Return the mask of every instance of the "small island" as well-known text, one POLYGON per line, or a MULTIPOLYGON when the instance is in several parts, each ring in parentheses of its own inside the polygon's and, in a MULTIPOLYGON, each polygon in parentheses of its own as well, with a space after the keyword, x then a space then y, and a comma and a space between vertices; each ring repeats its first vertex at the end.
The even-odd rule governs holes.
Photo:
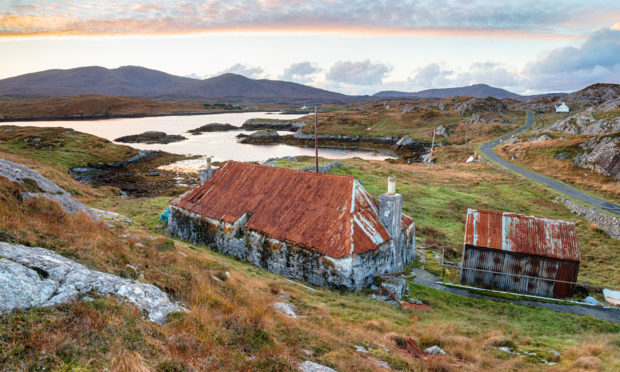
POLYGON ((207 132, 219 132, 239 130, 240 128, 230 124, 226 123, 210 123, 194 129, 187 131, 192 134, 196 135, 207 132))
POLYGON ((187 139, 186 137, 179 135, 169 135, 164 132, 154 131, 148 131, 140 134, 124 136, 115 139, 116 142, 129 143, 159 144, 165 144, 182 141, 187 139))

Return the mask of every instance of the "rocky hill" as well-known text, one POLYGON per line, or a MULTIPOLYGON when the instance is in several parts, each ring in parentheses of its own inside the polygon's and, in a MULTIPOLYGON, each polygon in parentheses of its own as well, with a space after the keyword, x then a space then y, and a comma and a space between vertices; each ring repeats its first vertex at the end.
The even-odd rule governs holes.
POLYGON ((229 73, 207 79, 201 80, 172 75, 159 71, 136 66, 128 66, 112 69, 94 66, 62 70, 56 69, 27 74, 0 80, 0 95, 13 96, 42 96, 61 97, 94 94, 114 96, 195 100, 214 100, 266 102, 284 103, 299 102, 350 102, 354 97, 290 82, 263 79, 255 80, 239 75, 229 73))
POLYGON ((584 107, 601 104, 602 103, 609 100, 620 97, 620 84, 593 84, 583 89, 566 95, 561 100, 571 106, 584 107))

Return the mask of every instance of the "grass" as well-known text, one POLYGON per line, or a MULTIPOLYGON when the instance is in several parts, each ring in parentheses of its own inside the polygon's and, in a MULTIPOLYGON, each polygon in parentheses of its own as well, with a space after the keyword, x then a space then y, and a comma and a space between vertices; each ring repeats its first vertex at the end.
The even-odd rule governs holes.
MULTIPOLYGON (((156 285, 190 310, 172 314, 164 327, 147 322, 135 308, 111 298, 95 296, 94 302, 77 301, 51 308, 20 310, 0 316, 0 370, 189 370, 296 370, 300 361, 311 360, 342 371, 376 371, 376 363, 353 349, 357 344, 372 349, 369 355, 390 365, 394 370, 538 370, 546 368, 541 359, 557 360, 556 370, 617 370, 620 366, 620 325, 594 319, 485 300, 466 298, 411 284, 411 296, 434 306, 431 312, 407 312, 358 292, 310 291, 269 272, 202 247, 166 237, 161 229, 157 229, 159 215, 165 210, 169 196, 127 199, 81 185, 94 206, 122 213, 134 221, 134 225, 111 227, 89 220, 86 216, 65 214, 55 203, 39 198, 23 200, 20 196, 20 186, 0 177, 0 239, 48 248, 100 270, 124 275, 126 264, 134 265, 144 278, 139 280, 156 285), (424 361, 413 358, 398 347, 410 336, 423 347, 439 345, 448 355, 424 361), (273 310, 273 302, 289 301, 303 318, 293 320, 273 310), (505 345, 537 353, 537 357, 504 354, 495 347, 505 345), (551 348, 563 354, 558 358, 551 355, 551 348), (280 295, 291 296, 286 301, 280 295)), ((405 212, 414 217, 421 244, 451 247, 456 255, 462 241, 464 213, 467 207, 508 210, 576 220, 583 260, 581 277, 610 283, 617 280, 618 244, 551 201, 547 191, 478 163, 444 162, 430 168, 419 164, 405 165, 351 159, 333 172, 355 175, 374 196, 384 192, 388 174, 397 175, 397 191, 403 194, 405 212), (582 247, 586 241, 600 242, 598 246, 582 247)), ((301 158, 299 162, 281 161, 279 165, 296 168, 311 164, 312 158, 301 158)), ((53 168, 60 180, 71 182, 61 168, 53 168)), ((25 157, 21 161, 52 168, 25 157)), ((33 158, 37 156, 37 149, 30 149, 33 158)))
POLYGON ((81 167, 125 160, 132 156, 137 154, 137 150, 128 146, 117 145, 105 139, 69 129, 57 127, 30 127, 0 126, 0 152, 26 157, 39 163, 51 166, 65 172, 74 167, 81 167))
MULTIPOLYGON (((356 107, 342 108, 336 111, 320 112, 318 130, 319 135, 340 135, 370 137, 401 137, 407 135, 413 139, 424 142, 431 142, 434 129, 442 125, 449 127, 453 133, 448 139, 437 137, 436 141, 448 144, 465 143, 465 134, 467 126, 469 140, 484 141, 515 129, 515 124, 485 123, 477 123, 466 126, 463 122, 466 117, 454 112, 453 107, 456 102, 454 98, 439 101, 421 100, 417 101, 401 100, 393 100, 382 103, 374 102, 363 103, 356 107), (442 110, 438 105, 438 101, 444 105, 442 110)), ((515 116, 520 119, 522 113, 516 112, 503 115, 508 121, 514 123, 515 116)), ((307 125, 301 129, 307 133, 313 133, 314 129, 313 125, 307 125)), ((313 114, 297 120, 313 123, 313 114)))
POLYGON ((578 154, 585 151, 578 146, 588 140, 591 136, 569 136, 572 138, 556 138, 551 140, 531 143, 525 142, 519 142, 512 145, 506 145, 498 147, 498 155, 522 167, 559 180, 570 185, 584 190, 584 191, 609 200, 615 203, 620 203, 620 186, 614 177, 606 176, 591 170, 578 167, 574 164, 572 158, 578 154), (554 156, 560 154, 567 155, 568 159, 559 159, 554 156))

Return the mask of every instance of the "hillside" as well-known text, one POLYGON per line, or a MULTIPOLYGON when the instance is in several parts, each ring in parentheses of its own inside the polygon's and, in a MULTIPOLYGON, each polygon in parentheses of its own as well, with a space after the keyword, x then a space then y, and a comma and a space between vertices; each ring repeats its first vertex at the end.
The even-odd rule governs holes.
POLYGON ((189 78, 168 74, 160 71, 134 66, 127 66, 111 69, 95 66, 62 70, 56 69, 27 74, 0 80, 0 95, 19 97, 38 97, 42 96, 63 97, 93 94, 130 97, 204 100, 225 99, 232 101, 274 102, 279 103, 302 102, 343 102, 352 101, 352 97, 295 83, 271 80, 256 80, 229 73, 203 80, 189 78))
POLYGON ((192 113, 209 113, 215 110, 209 110, 200 102, 182 102, 160 101, 139 98, 106 96, 102 95, 85 95, 75 97, 14 99, 0 100, 0 120, 9 120, 21 118, 76 118, 81 117, 88 118, 124 116, 132 116, 192 113))
POLYGON ((509 98, 516 99, 522 97, 519 95, 503 89, 494 87, 484 84, 476 84, 471 86, 437 89, 429 89, 416 92, 388 91, 382 91, 373 95, 373 97, 384 98, 446 98, 458 96, 463 96, 479 98, 493 97, 498 99, 509 98))
MULTIPOLYGON (((613 370, 618 364, 620 330, 616 324, 587 317, 564 314, 506 303, 458 296, 411 283, 410 295, 431 306, 432 310, 410 312, 370 297, 365 292, 342 292, 323 288, 307 289, 270 272, 187 242, 169 239, 159 227, 158 218, 170 199, 169 192, 156 197, 125 198, 117 195, 113 188, 93 188, 76 182, 66 173, 66 164, 53 165, 73 152, 72 165, 113 159, 128 148, 106 143, 95 160, 84 158, 90 136, 75 132, 76 143, 64 138, 65 146, 48 149, 13 145, 0 147, 0 156, 46 172, 56 183, 75 186, 75 196, 95 207, 118 212, 130 218, 134 224, 109 226, 66 213, 43 198, 20 199, 20 185, 0 178, 1 213, 9 218, 0 219, 0 240, 47 248, 92 268, 155 285, 188 309, 170 314, 165 325, 150 323, 133 305, 94 292, 83 299, 50 307, 24 309, 0 315, 0 370, 90 370, 175 371, 202 370, 295 371, 299 362, 309 360, 343 371, 400 370, 406 371, 497 370, 613 370), (411 356, 402 348, 409 336, 423 347, 439 345, 448 355, 421 360, 411 356), (292 304, 300 318, 288 317, 273 308, 278 301, 292 304), (520 352, 512 354, 499 349, 505 346, 520 352)), ((399 192, 403 194, 405 212, 413 214, 421 244, 428 247, 426 268, 438 268, 433 258, 442 249, 457 251, 462 242, 463 226, 462 215, 468 206, 510 210, 576 220, 584 262, 581 279, 616 283, 617 243, 550 200, 547 192, 480 163, 446 160, 429 170, 423 165, 400 165, 351 159, 333 172, 356 176, 373 196, 383 192, 386 175, 397 175, 399 192)), ((302 158, 297 161, 281 160, 277 165, 296 169, 313 163, 312 158, 302 158)))

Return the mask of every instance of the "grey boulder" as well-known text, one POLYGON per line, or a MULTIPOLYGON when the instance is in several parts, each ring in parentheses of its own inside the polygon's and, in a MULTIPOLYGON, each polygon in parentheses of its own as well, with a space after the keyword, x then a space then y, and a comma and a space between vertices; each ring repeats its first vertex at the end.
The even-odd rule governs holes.
POLYGON ((95 291, 103 295, 113 295, 126 300, 148 313, 148 320, 160 324, 164 323, 169 313, 181 310, 179 305, 171 301, 165 293, 153 285, 119 277, 111 274, 93 270, 85 266, 46 249, 35 247, 29 247, 0 242, 0 300, 0 312, 8 312, 15 308, 27 308, 35 306, 52 306, 77 299, 91 291, 95 291))

